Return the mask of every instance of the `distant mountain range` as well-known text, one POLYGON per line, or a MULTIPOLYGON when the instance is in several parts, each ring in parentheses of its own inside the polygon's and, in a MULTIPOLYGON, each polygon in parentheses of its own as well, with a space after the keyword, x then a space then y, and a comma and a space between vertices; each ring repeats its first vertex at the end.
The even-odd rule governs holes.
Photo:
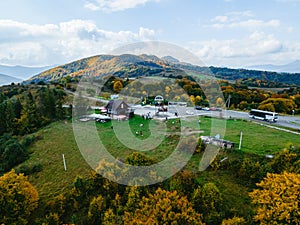
POLYGON ((212 75, 220 79, 235 81, 238 79, 247 79, 249 78, 279 83, 291 85, 300 85, 300 73, 281 73, 247 69, 236 69, 213 67, 203 67, 181 62, 171 56, 167 56, 160 58, 153 55, 139 55, 126 54, 122 55, 100 55, 82 59, 44 71, 26 81, 26 83, 37 83, 41 81, 46 82, 57 81, 66 76, 75 77, 80 78, 87 74, 94 77, 99 78, 106 75, 112 75, 116 77, 123 77, 158 76, 178 78, 189 75, 195 75, 200 76, 205 79, 212 76, 212 75))
POLYGON ((0 86, 5 85, 7 85, 13 83, 18 83, 22 82, 22 80, 18 78, 3 74, 0 74, 0 86))
POLYGON ((277 72, 295 73, 300 73, 300 60, 297 60, 293 62, 288 64, 282 65, 274 65, 270 64, 262 65, 257 65, 248 67, 248 69, 252 69, 261 70, 277 72))
POLYGON ((53 66, 39 67, 35 67, 17 66, 12 66, 0 65, 0 74, 3 74, 21 79, 21 80, 25 80, 41 72, 51 68, 53 66))

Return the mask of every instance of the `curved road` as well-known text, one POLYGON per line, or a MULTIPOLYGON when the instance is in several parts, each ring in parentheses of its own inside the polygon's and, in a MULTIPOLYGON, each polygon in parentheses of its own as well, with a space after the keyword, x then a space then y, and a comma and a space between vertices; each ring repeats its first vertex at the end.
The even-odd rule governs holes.
MULTIPOLYGON (((243 119, 252 120, 257 122, 266 124, 270 125, 274 125, 283 127, 295 129, 300 131, 300 116, 278 116, 278 121, 275 123, 270 123, 265 121, 252 119, 248 117, 248 112, 244 112, 231 110, 215 111, 213 111, 197 110, 191 107, 187 107, 186 110, 186 116, 191 115, 206 115, 216 117, 220 117, 221 113, 222 117, 231 118, 243 119)), ((149 111, 153 113, 153 116, 155 111, 153 107, 144 107, 136 105, 135 104, 135 108, 138 113, 136 114, 147 114, 149 111)), ((106 103, 109 101, 107 100, 102 100, 98 98, 84 96, 84 97, 94 101, 100 101, 106 103)), ((72 92, 66 89, 65 90, 66 92, 70 94, 76 95, 77 93, 72 92)))

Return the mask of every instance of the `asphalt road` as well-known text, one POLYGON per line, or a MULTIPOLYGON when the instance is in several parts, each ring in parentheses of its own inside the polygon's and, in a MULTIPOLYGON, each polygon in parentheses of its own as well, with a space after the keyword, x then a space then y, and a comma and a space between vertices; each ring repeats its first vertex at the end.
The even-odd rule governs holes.
MULTIPOLYGON (((275 123, 270 123, 265 121, 249 118, 249 117, 247 112, 243 112, 230 110, 223 110, 222 113, 223 117, 230 118, 244 119, 256 121, 262 123, 271 125, 280 126, 288 128, 299 129, 300 131, 300 117, 298 116, 278 116, 278 121, 275 123)), ((212 115, 210 116, 216 117, 220 116, 220 112, 216 111, 207 111, 191 109, 196 115, 212 115)))
MULTIPOLYGON (((300 130, 300 117, 298 116, 278 116, 278 120, 276 123, 272 123, 260 120, 249 118, 248 112, 235 111, 233 110, 213 111, 197 110, 191 107, 184 108, 184 112, 178 113, 181 115, 179 116, 205 115, 214 117, 233 118, 250 120, 269 125, 273 125, 287 128, 291 128, 300 130)), ((153 116, 157 110, 155 110, 155 107, 149 106, 141 107, 143 106, 135 106, 135 114, 141 115, 143 114, 145 115, 150 112, 151 115, 153 116)), ((160 113, 160 116, 163 117, 167 116, 170 117, 175 117, 174 113, 160 113)))
MULTIPOLYGON (((248 113, 246 112, 236 111, 232 110, 214 111, 197 110, 191 107, 186 107, 180 114, 181 116, 202 115, 206 115, 214 117, 219 117, 221 116, 227 118, 231 118, 244 119, 251 120, 266 124, 278 126, 295 129, 300 131, 300 116, 278 116, 278 121, 275 123, 270 123, 265 121, 257 120, 249 118, 248 113)), ((135 109, 135 113, 140 115, 144 114, 145 115, 149 113, 150 111, 151 116, 154 116, 157 110, 154 106, 149 106, 143 107, 139 105, 134 106, 135 109)), ((106 100, 99 100, 99 98, 90 97, 84 96, 84 97, 94 101, 101 101, 105 103, 109 102, 106 100)), ((173 113, 160 113, 161 118, 162 117, 168 116, 175 117, 173 113)), ((76 93, 70 91, 65 89, 66 92, 71 94, 75 94, 76 96, 76 93)))

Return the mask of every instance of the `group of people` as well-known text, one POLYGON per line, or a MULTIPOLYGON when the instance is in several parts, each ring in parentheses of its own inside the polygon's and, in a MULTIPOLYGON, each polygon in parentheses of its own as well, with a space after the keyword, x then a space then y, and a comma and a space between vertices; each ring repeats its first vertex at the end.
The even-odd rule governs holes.
POLYGON ((148 120, 152 119, 151 112, 146 113, 148 114, 142 114, 142 118, 147 120, 150 119, 148 120))

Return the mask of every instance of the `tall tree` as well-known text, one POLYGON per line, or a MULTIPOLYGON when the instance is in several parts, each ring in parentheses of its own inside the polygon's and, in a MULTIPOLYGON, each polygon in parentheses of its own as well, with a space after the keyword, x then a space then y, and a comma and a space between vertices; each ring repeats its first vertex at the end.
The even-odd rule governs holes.
POLYGON ((15 113, 14 105, 12 101, 10 100, 9 99, 6 103, 6 107, 5 114, 3 116, 5 117, 6 123, 6 128, 8 133, 12 133, 14 129, 14 125, 15 113))
POLYGON ((88 214, 89 224, 101 224, 102 220, 104 216, 104 214, 106 210, 106 203, 104 198, 100 195, 98 196, 93 198, 90 203, 88 214))
POLYGON ((35 100, 31 92, 29 91, 26 97, 23 105, 23 109, 21 117, 18 121, 18 129, 20 134, 24 134, 32 132, 37 128, 41 126, 40 121, 40 117, 35 100))
POLYGON ((46 116, 50 119, 51 119, 55 118, 56 114, 56 106, 55 97, 53 91, 54 90, 52 90, 48 87, 45 93, 44 106, 45 104, 46 116))
POLYGON ((126 211, 124 217, 124 224, 162 224, 189 224, 194 225, 199 224, 203 224, 202 220, 202 216, 194 211, 191 204, 186 197, 181 197, 176 191, 172 192, 166 191, 159 188, 156 190, 155 194, 151 194, 147 197, 144 197, 140 203, 138 209, 135 210, 135 212, 130 212, 126 211))
POLYGON ((208 224, 220 224, 221 220, 221 213, 222 198, 221 194, 219 190, 214 183, 207 183, 200 187, 196 188, 193 193, 192 198, 193 207, 194 207, 196 211, 203 214, 205 222, 208 224))
POLYGON ((0 179, 0 223, 7 224, 28 224, 28 218, 31 214, 38 206, 38 193, 36 189, 29 183, 27 178, 23 174, 17 175, 13 169, 12 171, 3 175, 0 179))
POLYGON ((136 186, 130 186, 126 189, 129 190, 127 202, 125 206, 125 210, 129 212, 131 212, 135 211, 136 207, 137 207, 139 202, 141 199, 139 188, 136 186))

